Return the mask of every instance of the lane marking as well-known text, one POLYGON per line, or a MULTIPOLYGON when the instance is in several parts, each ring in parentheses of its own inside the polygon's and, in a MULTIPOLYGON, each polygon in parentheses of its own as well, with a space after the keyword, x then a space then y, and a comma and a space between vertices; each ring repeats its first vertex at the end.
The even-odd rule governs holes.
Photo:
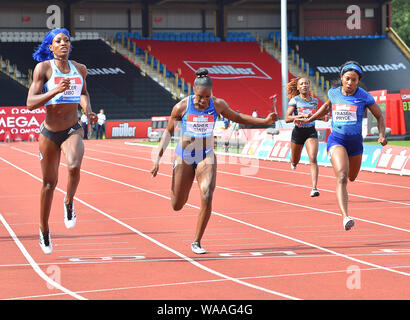
MULTIPOLYGON (((221 282, 229 281, 225 279, 210 279, 208 280, 202 280, 182 282, 168 283, 148 285, 138 286, 123 287, 113 288, 97 289, 93 290, 82 291, 79 293, 85 293, 106 292, 110 291, 131 290, 148 288, 159 287, 175 286, 197 284, 221 282)), ((308 272, 302 273, 285 274, 275 275, 253 276, 242 277, 237 279, 244 280, 253 280, 275 278, 296 276, 317 275, 329 274, 340 273, 346 273, 346 270, 331 270, 329 271, 308 272)), ((65 295, 61 293, 56 294, 42 295, 18 297, 7 299, 10 300, 27 299, 34 298, 38 298, 65 295)), ((376 268, 361 268, 360 271, 369 271, 376 270, 376 268)), ((410 266, 402 265, 404 266, 396 266, 392 268, 410 268, 410 266)))
MULTIPOLYGON (((274 235, 315 248, 319 250, 327 252, 349 260, 353 261, 381 269, 390 272, 400 274, 406 276, 410 276, 410 273, 403 272, 395 270, 365 261, 347 256, 347 255, 304 241, 252 224, 223 214, 212 211, 212 214, 222 217, 228 220, 236 222, 264 232, 274 235)), ((99 209, 75 197, 75 199, 81 203, 129 229, 130 230, 155 243, 171 252, 172 252, 179 256, 187 259, 188 261, 202 269, 203 268, 209 269, 211 273, 219 274, 223 277, 228 277, 235 281, 235 279, 204 266, 200 264, 188 257, 150 237, 114 217, 113 217, 99 209)), ((171 200, 170 197, 148 190, 120 181, 81 169, 82 172, 98 177, 102 179, 126 186, 138 190, 169 200, 171 200)), ((0 157, 0 159, 10 165, 42 182, 42 179, 0 157)), ((185 205, 193 208, 200 209, 198 206, 187 203, 185 205)), ((60 192, 65 193, 62 189, 56 188, 60 192)), ((266 290, 271 291, 267 289, 259 287, 262 291, 266 290)), ((252 286, 252 285, 245 282, 245 285, 252 286)), ((285 295, 280 293, 273 293, 279 295, 285 295)), ((290 297, 294 300, 299 298, 290 297)), ((260 196, 256 196, 262 198, 267 198, 260 196)), ((403 229, 409 232, 410 230, 403 229)))
MULTIPOLYGON (((264 166, 258 166, 250 165, 247 167, 256 168, 260 168, 269 170, 276 171, 306 175, 310 176, 312 173, 308 172, 292 171, 294 170, 276 168, 264 166)), ((378 182, 374 182, 366 180, 356 179, 355 182, 357 182, 383 186, 401 188, 406 189, 410 189, 410 186, 406 186, 384 183, 378 182)), ((87 150, 104 153, 118 155, 122 156, 150 161, 152 159, 135 156, 133 156, 106 151, 104 151, 87 147, 87 150)), ((123 148, 111 146, 107 146, 102 144, 99 145, 102 147, 108 147, 118 149, 125 151, 129 151, 129 148, 123 148)), ((222 156, 226 156, 230 157, 230 156, 238 158, 243 158, 237 155, 233 154, 226 155, 225 153, 220 153, 216 152, 217 155, 222 156)), ((319 177, 328 178, 335 180, 335 176, 329 175, 319 174, 319 177)), ((235 165, 243 166, 243 164, 237 163, 231 163, 235 165)), ((155 148, 155 146, 146 146, 151 148, 155 148)), ((261 161, 270 161, 268 160, 258 159, 261 161)), ((140 145, 138 146, 147 147, 144 145, 140 145)), ((367 171, 360 171, 363 172, 367 172, 372 173, 367 171)), ((166 150, 172 150, 171 148, 166 150)), ((148 153, 150 156, 151 152, 148 153)), ((327 166, 325 167, 332 168, 327 166)), ((144 153, 146 152, 141 152, 144 153)), ((251 159, 253 158, 248 158, 251 159)))
MULTIPOLYGON (((251 288, 288 299, 295 300, 300 300, 302 299, 272 290, 239 280, 238 279, 227 275, 205 266, 166 245, 151 237, 138 230, 116 218, 110 215, 88 203, 76 197, 74 197, 75 200, 106 217, 115 222, 134 232, 140 236, 150 241, 168 251, 178 256, 186 261, 203 270, 210 273, 222 278, 229 280, 238 284, 246 286, 251 288)), ((0 156, 0 160, 1 160, 19 170, 25 173, 41 183, 42 179, 10 162, 0 156)), ((64 194, 66 192, 56 186, 56 190, 64 194)), ((162 196, 166 198, 168 197, 162 196)))
POLYGON ((54 287, 75 298, 81 300, 87 300, 87 299, 76 293, 64 287, 60 284, 50 278, 43 272, 39 266, 25 248, 14 232, 1 213, 0 214, 0 220, 9 233, 12 238, 23 255, 35 272, 44 280, 49 284, 54 287))
MULTIPOLYGON (((220 186, 216 186, 216 188, 221 189, 228 191, 242 194, 262 199, 276 202, 284 204, 298 207, 315 211, 318 211, 338 216, 342 216, 338 213, 327 210, 313 207, 294 203, 277 199, 271 198, 234 189, 220 186)), ((85 156, 84 158, 86 158, 100 162, 106 163, 135 170, 150 173, 150 171, 148 170, 109 161, 96 158, 93 158, 85 156)), ((397 230, 406 232, 410 232, 410 230, 381 223, 365 219, 351 216, 359 221, 361 221, 377 225, 379 226, 391 228, 397 230)), ((172 175, 161 173, 157 174, 171 178, 172 178, 172 175)))

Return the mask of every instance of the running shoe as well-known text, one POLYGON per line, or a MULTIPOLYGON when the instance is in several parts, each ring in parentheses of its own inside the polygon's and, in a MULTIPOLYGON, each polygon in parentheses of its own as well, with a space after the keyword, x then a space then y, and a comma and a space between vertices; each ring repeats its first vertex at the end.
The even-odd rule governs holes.
POLYGON ((345 229, 347 231, 351 229, 354 225, 355 224, 353 219, 351 217, 347 216, 343 219, 344 230, 345 229))
POLYGON ((41 248, 45 254, 51 254, 52 252, 52 243, 49 231, 43 232, 42 233, 41 228, 39 233, 40 235, 40 239, 39 243, 41 248))
POLYGON ((191 248, 194 253, 198 254, 202 254, 206 253, 206 250, 201 247, 200 242, 194 242, 191 244, 191 248))
POLYGON ((66 228, 70 229, 74 227, 76 223, 76 216, 73 203, 69 204, 65 204, 64 202, 64 221, 66 228))
POLYGON ((292 170, 296 170, 297 166, 298 165, 294 165, 292 162, 291 164, 291 168, 292 170))
POLYGON ((317 188, 313 188, 310 194, 311 197, 316 197, 320 195, 320 193, 317 188))

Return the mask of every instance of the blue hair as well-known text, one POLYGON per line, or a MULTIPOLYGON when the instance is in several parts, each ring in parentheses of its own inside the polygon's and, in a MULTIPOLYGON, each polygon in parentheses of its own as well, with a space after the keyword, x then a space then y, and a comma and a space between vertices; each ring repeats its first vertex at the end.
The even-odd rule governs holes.
MULTIPOLYGON (((53 29, 48 32, 45 36, 41 44, 38 46, 33 54, 33 57, 35 60, 40 62, 53 59, 54 58, 53 54, 49 48, 49 45, 53 43, 52 42, 55 36, 61 33, 65 34, 71 41, 70 36, 70 35, 68 30, 64 28, 59 28, 61 29, 53 29)), ((70 53, 71 51, 71 45, 70 47, 70 53)))

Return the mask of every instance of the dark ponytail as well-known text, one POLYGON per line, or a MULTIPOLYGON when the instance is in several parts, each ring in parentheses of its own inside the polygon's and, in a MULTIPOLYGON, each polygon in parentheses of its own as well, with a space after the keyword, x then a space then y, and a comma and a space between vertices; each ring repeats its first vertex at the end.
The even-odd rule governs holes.
POLYGON ((196 78, 194 82, 194 87, 200 86, 203 87, 212 88, 212 81, 210 77, 208 75, 208 70, 204 68, 201 68, 196 71, 196 78))

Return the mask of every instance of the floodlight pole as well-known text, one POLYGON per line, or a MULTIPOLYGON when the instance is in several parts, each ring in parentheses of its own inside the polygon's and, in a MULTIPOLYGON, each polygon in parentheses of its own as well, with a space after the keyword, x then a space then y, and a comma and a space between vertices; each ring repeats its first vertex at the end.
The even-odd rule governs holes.
POLYGON ((287 102, 286 85, 288 82, 288 53, 287 30, 287 0, 281 0, 281 67, 282 89, 282 115, 284 119, 287 109, 287 102))

